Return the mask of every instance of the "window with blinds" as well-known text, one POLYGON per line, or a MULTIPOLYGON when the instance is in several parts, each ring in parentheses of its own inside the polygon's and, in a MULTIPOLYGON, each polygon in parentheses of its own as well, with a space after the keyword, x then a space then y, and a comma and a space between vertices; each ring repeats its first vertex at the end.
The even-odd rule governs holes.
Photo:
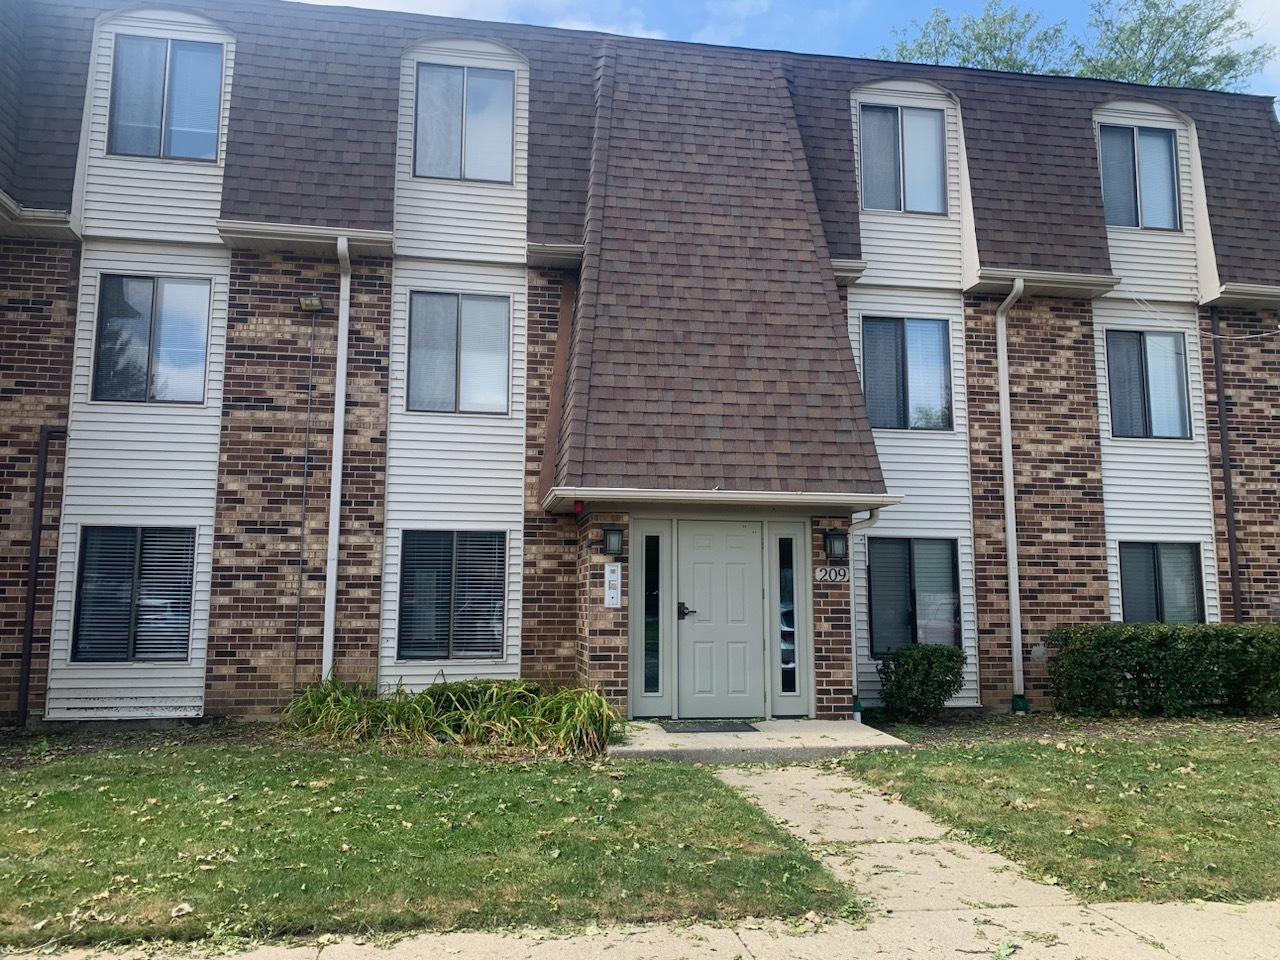
POLYGON ((398 646, 397 657, 403 660, 432 659, 501 658, 503 654, 506 565, 506 538, 503 532, 404 531, 402 544, 398 646))
POLYGON ((411 411, 504 414, 508 411, 510 302, 506 297, 443 293, 413 292, 410 296, 407 408, 411 411))
POLYGON ((76 662, 119 662, 187 659, 190 633, 196 530, 187 528, 90 527, 81 530, 80 563, 71 659, 76 662))
POLYGON ((947 212, 946 175, 945 113, 938 109, 862 104, 859 109, 859 128, 863 209, 942 214, 947 212))
POLYGON ((1177 170, 1177 133, 1170 129, 1099 124, 1099 147, 1105 220, 1108 225, 1176 230, 1180 228, 1177 170))
POLYGON ((515 73, 509 70, 425 63, 419 63, 417 73, 416 124, 414 150, 414 176, 422 177, 486 181, 507 183, 512 182, 515 73))
POLYGON ((97 401, 200 403, 204 400, 211 289, 210 280, 107 275, 100 276, 92 396, 97 401))
POLYGON ((867 317, 863 319, 863 383, 865 400, 872 427, 891 429, 948 430, 952 428, 950 357, 947 320, 867 317))
POLYGON ((871 650, 874 657, 885 657, 911 642, 958 646, 961 640, 959 580, 956 541, 937 539, 868 538, 868 574, 871 650))
POLYGON ((1127 438, 1190 438, 1190 428, 1185 339, 1182 333, 1148 331, 1106 330, 1107 366, 1112 436, 1127 438))
POLYGON ((214 161, 217 157, 223 65, 222 44, 119 34, 115 40, 107 150, 109 154, 214 161))
POLYGON ((1203 595, 1199 545, 1192 543, 1129 543, 1119 543, 1122 613, 1124 622, 1204 622, 1203 595))

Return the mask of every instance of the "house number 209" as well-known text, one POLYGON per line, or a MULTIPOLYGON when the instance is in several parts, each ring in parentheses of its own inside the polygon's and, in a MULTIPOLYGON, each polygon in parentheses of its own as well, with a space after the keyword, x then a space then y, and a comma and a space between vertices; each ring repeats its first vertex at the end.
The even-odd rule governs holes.
POLYGON ((820 583, 824 582, 839 583, 845 583, 849 581, 849 569, 846 565, 839 567, 819 567, 815 568, 815 581, 820 583))

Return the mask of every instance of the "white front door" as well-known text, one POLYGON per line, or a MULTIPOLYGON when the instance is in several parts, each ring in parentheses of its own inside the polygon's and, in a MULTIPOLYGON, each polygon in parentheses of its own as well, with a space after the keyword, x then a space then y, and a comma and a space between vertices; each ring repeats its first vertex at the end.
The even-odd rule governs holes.
POLYGON ((676 619, 678 715, 683 718, 741 718, 765 715, 765 626, 763 614, 762 524, 758 522, 704 521, 678 521, 676 619))

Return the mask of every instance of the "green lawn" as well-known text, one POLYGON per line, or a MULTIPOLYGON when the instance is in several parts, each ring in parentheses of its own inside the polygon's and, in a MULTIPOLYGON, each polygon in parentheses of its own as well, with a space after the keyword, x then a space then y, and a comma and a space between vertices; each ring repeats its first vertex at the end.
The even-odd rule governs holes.
MULTIPOLYGON (((103 741, 84 753, 58 753, 0 772, 0 944, 17 945, 237 935, 256 938, 334 932, 371 934, 421 928, 485 927, 775 915, 832 914, 845 908, 849 893, 806 854, 804 849, 706 771, 681 765, 482 762, 305 749, 263 730, 254 744, 158 734, 103 741)), ((13 760, 13 741, 0 747, 13 760)))
POLYGON ((845 769, 1023 864, 1033 877, 1051 877, 1086 900, 1250 900, 1280 897, 1280 734, 1234 723, 1181 724, 1175 731, 1137 732, 1118 720, 1112 736, 1104 734, 1054 736, 1046 729, 1039 737, 950 743, 897 753, 881 752, 854 757, 844 763, 845 769))

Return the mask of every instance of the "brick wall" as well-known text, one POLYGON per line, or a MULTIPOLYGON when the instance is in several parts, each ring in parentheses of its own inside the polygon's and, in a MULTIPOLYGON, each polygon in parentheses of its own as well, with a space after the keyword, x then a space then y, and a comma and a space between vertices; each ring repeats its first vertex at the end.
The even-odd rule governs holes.
POLYGON ((626 545, 630 547, 629 515, 620 513, 593 513, 580 518, 577 523, 577 581, 580 594, 578 635, 581 676, 590 687, 597 689, 625 713, 628 703, 629 645, 628 606, 630 598, 629 563, 622 563, 622 608, 612 609, 604 607, 604 564, 615 559, 599 552, 605 525, 621 525, 626 532, 626 545))
MULTIPOLYGON (((820 583, 812 583, 813 641, 815 676, 815 712, 819 719, 846 719, 851 717, 854 690, 852 624, 850 584, 820 583)), ((812 518, 811 523, 811 563, 814 568, 834 565, 825 557, 824 534, 827 529, 848 530, 850 523, 849 515, 812 518)), ((801 590, 805 586, 797 582, 796 589, 801 590)))
MULTIPOLYGON (((1258 337, 1277 330, 1280 315, 1275 311, 1220 310, 1220 344, 1231 441, 1241 589, 1239 608, 1244 621, 1280 619, 1280 484, 1276 483, 1280 465, 1280 423, 1277 418, 1280 377, 1280 335, 1258 337)), ((1229 621, 1235 617, 1236 604, 1232 594, 1227 538, 1222 447, 1208 309, 1201 312, 1202 350, 1217 545, 1218 573, 1222 599, 1222 620, 1229 621)))
POLYGON ((546 449, 547 424, 562 297, 568 272, 532 269, 529 275, 526 410, 525 510, 523 544, 523 576, 521 673, 530 680, 570 685, 581 680, 578 568, 578 538, 576 518, 550 514, 541 507, 540 480, 546 449))
MULTIPOLYGON (((335 259, 236 252, 232 260, 220 465, 217 500, 205 713, 263 715, 282 705, 296 684, 316 683, 320 676, 329 473, 333 411, 339 267, 335 259), (299 311, 296 297, 304 292, 322 295, 326 310, 314 315, 299 311), (310 344, 315 323, 314 365, 310 344)), ((344 678, 373 677, 376 667, 385 456, 386 401, 390 306, 390 262, 373 259, 354 262, 343 505, 336 674, 344 678)))
MULTIPOLYGON (((1109 616, 1093 317, 1088 302, 1026 297, 1011 310, 1008 325, 1012 421, 1026 694, 1035 706, 1047 706, 1049 693, 1045 664, 1034 649, 1048 629, 1060 623, 1106 620, 1109 616)), ((995 324, 995 314, 1002 297, 966 297, 966 346, 977 595, 980 687, 983 706, 993 710, 1007 710, 1013 690, 1005 549, 995 324)))
MULTIPOLYGON (((0 240, 0 717, 11 717, 16 708, 25 609, 28 554, 40 429, 42 425, 66 426, 69 405, 80 260, 79 244, 19 239, 0 240)), ((41 715, 46 683, 52 592, 56 561, 57 524, 62 488, 62 442, 50 447, 37 599, 30 704, 30 715, 41 715)))

